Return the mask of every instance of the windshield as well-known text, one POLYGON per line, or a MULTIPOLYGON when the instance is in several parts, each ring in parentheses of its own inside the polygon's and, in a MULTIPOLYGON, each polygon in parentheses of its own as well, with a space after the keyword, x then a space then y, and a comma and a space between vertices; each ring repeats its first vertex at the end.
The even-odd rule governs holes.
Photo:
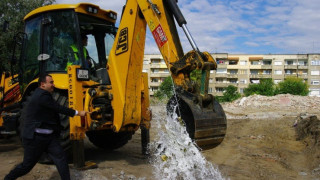
POLYGON ((50 11, 36 16, 27 20, 25 24, 25 28, 26 38, 24 42, 24 46, 20 65, 22 72, 23 82, 27 84, 38 76, 40 67, 39 64, 42 64, 41 69, 49 73, 56 72, 66 73, 68 65, 79 65, 83 68, 91 70, 92 68, 92 75, 95 75, 97 69, 106 68, 107 60, 106 58, 109 53, 114 41, 114 37, 116 33, 116 29, 111 22, 88 15, 77 13, 72 10, 62 10, 58 11, 50 11), (39 63, 38 58, 41 54, 46 54, 49 58, 41 63, 39 63))
MULTIPOLYGON (((38 56, 41 54, 48 54, 50 58, 46 61, 45 65, 45 69, 47 72, 54 71, 65 71, 68 61, 75 60, 71 50, 71 45, 78 46, 77 37, 77 29, 74 12, 71 10, 66 11, 56 12, 50 12, 42 14, 25 22, 25 28, 26 38, 24 44, 20 65, 23 73, 23 82, 29 82, 38 76, 39 72, 39 65, 38 56)), ((81 61, 78 61, 78 64, 81 65, 81 61)))

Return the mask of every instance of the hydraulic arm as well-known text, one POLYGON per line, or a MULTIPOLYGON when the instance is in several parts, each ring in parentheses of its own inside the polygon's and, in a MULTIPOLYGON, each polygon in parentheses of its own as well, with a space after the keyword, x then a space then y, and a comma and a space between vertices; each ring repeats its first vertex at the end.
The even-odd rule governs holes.
POLYGON ((173 110, 169 104, 175 103, 179 106, 175 109, 185 122, 189 134, 201 148, 211 148, 221 143, 224 137, 226 130, 226 117, 222 108, 212 95, 208 94, 208 86, 210 71, 216 69, 216 62, 208 52, 200 52, 196 44, 188 30, 186 25, 187 23, 179 9, 175 0, 128 0, 124 10, 118 32, 116 36, 114 45, 108 60, 110 79, 112 83, 118 86, 113 86, 112 93, 114 97, 118 101, 111 101, 114 108, 114 130, 118 132, 121 127, 131 123, 135 119, 140 119, 141 114, 140 112, 141 88, 141 76, 145 44, 146 28, 147 24, 163 57, 170 72, 174 82, 176 94, 170 101, 168 105, 168 110, 173 110), (184 54, 174 21, 174 18, 184 31, 193 49, 191 52, 184 54))

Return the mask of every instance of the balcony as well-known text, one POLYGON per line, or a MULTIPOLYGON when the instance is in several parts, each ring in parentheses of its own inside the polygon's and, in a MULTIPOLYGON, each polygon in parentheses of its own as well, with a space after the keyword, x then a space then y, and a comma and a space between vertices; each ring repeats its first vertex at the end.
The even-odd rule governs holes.
POLYGON ((216 72, 215 77, 219 77, 226 78, 229 76, 225 73, 217 73, 216 72))
POLYGON ((283 76, 288 77, 297 77, 297 74, 295 73, 291 73, 293 74, 286 74, 283 76))
POLYGON ((228 65, 226 64, 218 64, 217 67, 220 68, 227 68, 228 65))
POLYGON ((230 78, 238 78, 238 74, 227 74, 227 77, 230 78))
POLYGON ((287 69, 297 69, 297 65, 285 65, 284 68, 287 69))
POLYGON ((239 69, 241 67, 238 65, 229 65, 228 64, 227 69, 239 69))
POLYGON ((213 84, 216 86, 214 87, 226 87, 230 84, 229 83, 225 82, 217 82, 213 84))
POLYGON ((272 75, 270 74, 250 74, 250 78, 272 78, 272 75))
POLYGON ((272 65, 261 65, 261 69, 272 69, 272 65))
POLYGON ((160 86, 161 82, 150 82, 150 84, 148 85, 153 86, 160 86))
POLYGON ((250 65, 249 68, 252 69, 261 69, 261 66, 263 65, 250 65))
POLYGON ((162 64, 159 63, 155 64, 150 64, 150 68, 167 68, 166 64, 162 64))
POLYGON ((308 78, 308 74, 298 74, 298 77, 303 79, 307 79, 308 78))
POLYGON ((171 75, 168 73, 150 73, 150 75, 149 73, 150 77, 167 77, 171 75))
POLYGON ((308 66, 304 65, 298 65, 298 69, 308 69, 308 66))

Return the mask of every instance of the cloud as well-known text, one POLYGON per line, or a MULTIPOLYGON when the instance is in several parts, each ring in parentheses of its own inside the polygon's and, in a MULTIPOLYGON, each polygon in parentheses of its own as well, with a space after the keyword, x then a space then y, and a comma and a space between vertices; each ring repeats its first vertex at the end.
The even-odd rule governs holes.
MULTIPOLYGON (((320 18, 320 3, 316 0, 292 0, 288 1, 278 0, 271 0, 267 1, 257 0, 234 0, 230 1, 220 0, 186 0, 177 2, 187 21, 187 25, 193 37, 201 51, 236 53, 234 52, 251 53, 303 53, 320 52, 319 46, 320 40, 319 26, 320 18)), ((121 16, 122 7, 126 2, 126 0, 110 1, 104 1, 94 0, 89 2, 97 4, 104 9, 111 9, 117 12, 119 17, 121 16)), ((147 30, 146 47, 145 53, 159 53, 159 52, 151 34, 147 30)), ((179 32, 182 45, 186 52, 192 49, 182 30, 178 27, 179 32)), ((78 3, 78 0, 57 0, 57 3, 78 3)), ((118 17, 117 25, 120 22, 118 17)))

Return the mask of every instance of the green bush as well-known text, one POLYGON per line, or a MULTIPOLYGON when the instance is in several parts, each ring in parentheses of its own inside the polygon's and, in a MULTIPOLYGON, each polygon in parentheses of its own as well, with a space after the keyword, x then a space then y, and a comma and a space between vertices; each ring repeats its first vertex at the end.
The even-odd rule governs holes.
POLYGON ((167 98, 167 99, 171 98, 171 97, 173 94, 173 84, 172 77, 170 76, 168 77, 163 81, 159 87, 159 89, 154 93, 154 97, 161 100, 162 99, 167 98))
POLYGON ((289 94, 296 95, 307 96, 309 92, 309 87, 307 83, 302 81, 304 80, 300 78, 291 77, 293 78, 288 78, 283 81, 279 83, 277 88, 276 91, 277 94, 289 94))
POLYGON ((268 96, 272 96, 275 95, 275 89, 274 84, 271 78, 267 78, 269 79, 261 79, 259 84, 249 84, 248 88, 245 88, 244 91, 244 95, 247 96, 253 95, 256 94, 268 96))
POLYGON ((237 87, 233 86, 234 85, 229 85, 225 90, 223 94, 224 95, 220 97, 216 97, 216 99, 220 102, 231 102, 241 97, 241 94, 237 91, 237 87))

